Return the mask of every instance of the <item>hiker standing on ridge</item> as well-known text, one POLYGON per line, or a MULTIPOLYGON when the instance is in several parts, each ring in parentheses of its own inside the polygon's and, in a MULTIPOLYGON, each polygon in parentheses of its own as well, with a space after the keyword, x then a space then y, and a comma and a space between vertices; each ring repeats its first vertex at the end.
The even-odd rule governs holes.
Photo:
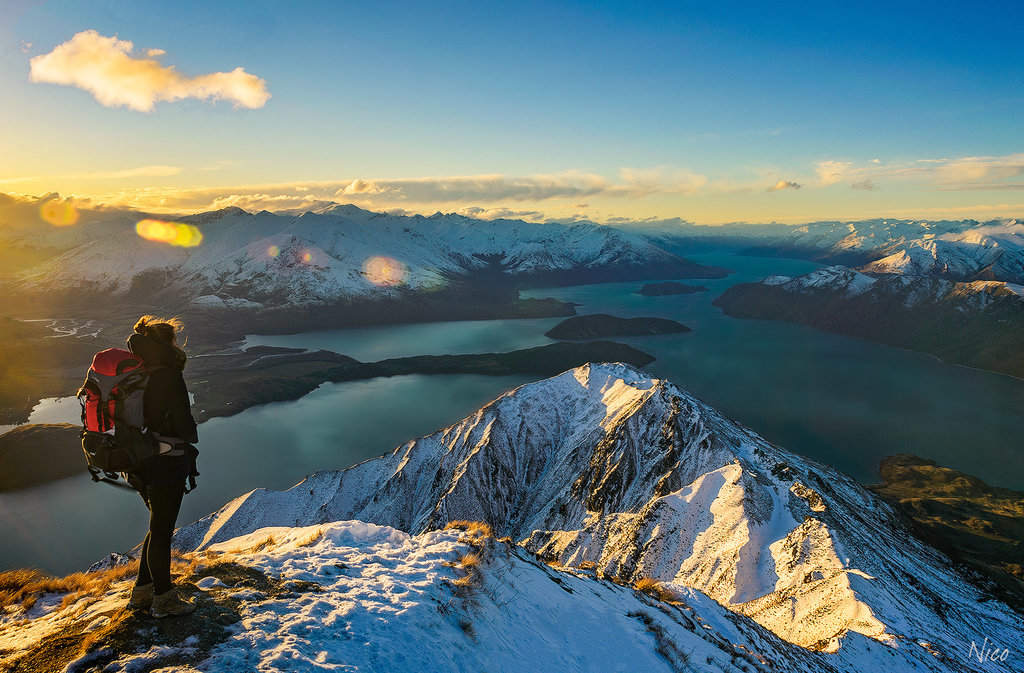
POLYGON ((145 422, 149 433, 159 444, 160 453, 146 461, 128 475, 130 484, 139 492, 150 512, 149 530, 142 545, 138 578, 132 590, 129 605, 134 608, 149 609, 154 617, 191 614, 196 608, 195 603, 180 599, 170 577, 171 541, 187 480, 195 476, 195 455, 199 452, 190 444, 198 439, 183 372, 187 357, 177 343, 177 334, 184 326, 178 318, 162 319, 147 315, 140 318, 134 327, 134 334, 127 339, 127 348, 143 360, 150 373, 143 400, 145 422))

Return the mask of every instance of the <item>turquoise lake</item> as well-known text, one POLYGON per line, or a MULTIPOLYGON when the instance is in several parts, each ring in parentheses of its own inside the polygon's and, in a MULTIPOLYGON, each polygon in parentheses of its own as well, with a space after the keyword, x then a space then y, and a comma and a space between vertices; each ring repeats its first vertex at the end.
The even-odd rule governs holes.
MULTIPOLYGON (((656 316, 676 319, 695 330, 686 334, 620 339, 658 358, 645 369, 675 383, 776 443, 836 467, 867 483, 874 482, 879 459, 893 453, 914 453, 970 473, 996 485, 1024 490, 1024 381, 948 364, 927 355, 826 333, 800 325, 729 318, 709 303, 726 287, 776 274, 799 275, 818 266, 806 261, 740 257, 725 251, 690 256, 696 260, 736 270, 727 279, 682 281, 709 287, 709 292, 651 298, 634 293, 643 283, 631 282, 532 290, 522 295, 576 301, 579 314, 605 312, 625 317, 656 316)), ((230 499, 256 487, 287 488, 317 469, 341 469, 389 450, 405 441, 457 422, 508 389, 534 379, 526 376, 445 375, 401 377, 325 385, 299 400, 265 405, 200 425, 200 488, 185 498, 178 524, 187 523, 220 507, 230 499)), ((56 573, 80 569, 111 551, 127 551, 143 538, 147 514, 137 494, 91 483, 85 475, 0 496, 0 568, 35 565, 56 573)), ((246 344, 328 349, 366 361, 410 355, 504 351, 552 342, 542 334, 560 318, 437 323, 249 337, 246 344)))

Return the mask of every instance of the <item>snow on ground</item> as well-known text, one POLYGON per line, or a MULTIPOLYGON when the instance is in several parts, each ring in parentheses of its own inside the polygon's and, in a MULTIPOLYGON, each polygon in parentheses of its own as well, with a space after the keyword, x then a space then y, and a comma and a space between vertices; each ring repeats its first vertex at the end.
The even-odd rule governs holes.
MULTIPOLYGON (((70 671, 182 670, 162 667, 177 657, 191 656, 196 671, 350 671, 438 673, 460 671, 524 672, 644 672, 765 670, 766 663, 777 670, 828 671, 857 669, 834 665, 827 655, 812 653, 782 641, 748 621, 732 619, 727 611, 698 593, 682 591, 677 602, 667 603, 585 572, 549 567, 517 546, 470 531, 449 529, 412 536, 385 526, 349 521, 298 528, 267 528, 212 546, 204 556, 206 565, 232 563, 254 569, 296 590, 271 596, 254 589, 231 586, 197 568, 194 579, 199 602, 229 597, 239 604, 238 621, 227 629, 227 637, 205 651, 199 633, 173 642, 157 642, 141 649, 106 639, 66 667, 70 671)), ((75 624, 94 622, 98 613, 114 611, 125 600, 123 584, 77 617, 44 601, 13 630, 11 617, 0 622, 4 642, 22 650, 75 624)), ((190 617, 175 619, 186 634, 190 617)))
POLYGON ((411 535, 390 527, 353 520, 295 528, 270 527, 218 543, 190 556, 200 563, 180 584, 201 604, 195 616, 158 620, 142 617, 125 637, 113 638, 103 629, 117 620, 127 599, 130 578, 102 596, 61 608, 61 595, 43 595, 27 613, 8 612, 0 617, 0 667, 15 665, 20 655, 64 638, 75 645, 91 632, 100 633, 98 641, 74 655, 64 671, 115 673, 134 671, 355 671, 389 673, 522 672, 661 672, 789 671, 833 673, 875 671, 1023 671, 1013 660, 975 663, 965 651, 955 659, 906 638, 885 643, 854 633, 848 634, 838 652, 814 651, 793 645, 693 588, 675 584, 661 584, 662 600, 606 579, 592 569, 551 566, 509 540, 497 540, 468 526, 411 535), (196 616, 213 603, 234 605, 232 622, 217 639, 209 640, 196 616), (278 586, 276 591, 228 578, 217 570, 227 566, 247 569, 278 586))

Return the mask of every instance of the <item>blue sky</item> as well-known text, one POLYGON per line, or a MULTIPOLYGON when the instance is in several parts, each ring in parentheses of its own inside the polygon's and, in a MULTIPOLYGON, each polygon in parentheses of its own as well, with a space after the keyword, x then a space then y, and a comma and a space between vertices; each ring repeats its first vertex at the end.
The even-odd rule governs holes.
POLYGON ((1024 11, 1018 3, 716 3, 451 3, 92 2, 12 0, 0 16, 0 84, 10 96, 0 111, 5 155, 0 161, 0 191, 36 194, 54 190, 103 202, 187 211, 217 205, 297 207, 320 200, 351 201, 370 208, 422 212, 476 208, 480 213, 604 220, 678 217, 702 223, 873 217, 990 217, 1024 215, 1024 62, 1018 50, 1024 11), (131 58, 153 60, 190 76, 244 69, 247 77, 263 79, 268 98, 260 104, 189 96, 155 103, 146 111, 98 100, 101 94, 53 78, 84 78, 73 58, 54 65, 59 74, 31 82, 32 62, 85 31, 132 43, 131 58))

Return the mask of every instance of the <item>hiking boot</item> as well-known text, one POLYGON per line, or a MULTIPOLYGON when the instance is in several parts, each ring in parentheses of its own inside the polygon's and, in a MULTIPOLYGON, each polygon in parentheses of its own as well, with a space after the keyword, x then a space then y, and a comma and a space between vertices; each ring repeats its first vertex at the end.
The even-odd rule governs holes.
POLYGON ((180 598, 176 589, 173 588, 168 591, 154 596, 150 612, 153 617, 158 618, 170 616, 182 616, 190 614, 195 611, 196 607, 195 603, 191 601, 185 601, 180 598))
POLYGON ((152 606, 154 595, 153 583, 149 583, 142 585, 134 585, 132 588, 129 601, 129 607, 133 609, 147 610, 152 606))

